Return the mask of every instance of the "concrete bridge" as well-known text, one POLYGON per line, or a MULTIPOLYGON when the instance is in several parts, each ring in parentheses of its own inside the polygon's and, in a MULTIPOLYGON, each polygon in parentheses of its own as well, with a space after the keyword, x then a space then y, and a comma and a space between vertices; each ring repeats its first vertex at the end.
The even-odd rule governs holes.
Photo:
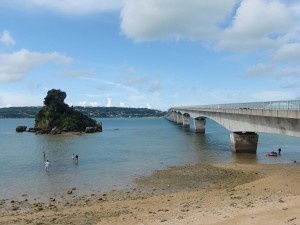
POLYGON ((250 103, 218 104, 214 105, 188 106, 173 107, 169 109, 165 118, 185 127, 190 127, 190 118, 194 118, 194 131, 197 133, 205 133, 206 118, 210 118, 223 126, 231 132, 230 137, 232 145, 232 151, 238 153, 252 153, 256 154, 257 149, 258 137, 257 133, 262 132, 288 135, 300 137, 300 100, 293 100, 291 101, 254 102, 250 103))

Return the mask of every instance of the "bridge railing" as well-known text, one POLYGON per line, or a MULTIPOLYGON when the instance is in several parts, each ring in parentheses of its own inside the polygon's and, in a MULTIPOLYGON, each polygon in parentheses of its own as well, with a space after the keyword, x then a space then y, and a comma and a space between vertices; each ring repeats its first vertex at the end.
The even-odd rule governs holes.
POLYGON ((202 105, 197 106, 193 106, 175 107, 178 108, 184 108, 205 109, 254 109, 275 110, 300 110, 300 100, 291 100, 287 101, 277 101, 259 102, 239 103, 222 104, 202 105))

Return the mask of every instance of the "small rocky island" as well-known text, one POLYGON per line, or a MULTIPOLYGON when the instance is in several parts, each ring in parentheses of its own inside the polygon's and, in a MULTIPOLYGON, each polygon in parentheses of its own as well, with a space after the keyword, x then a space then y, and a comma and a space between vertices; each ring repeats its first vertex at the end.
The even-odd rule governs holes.
POLYGON ((38 113, 35 118, 35 123, 34 128, 29 128, 28 132, 34 132, 38 134, 59 134, 67 132, 83 132, 87 133, 102 132, 102 124, 76 110, 72 107, 68 106, 64 101, 66 97, 66 93, 58 89, 52 89, 47 92, 47 95, 44 99, 44 105, 38 113))

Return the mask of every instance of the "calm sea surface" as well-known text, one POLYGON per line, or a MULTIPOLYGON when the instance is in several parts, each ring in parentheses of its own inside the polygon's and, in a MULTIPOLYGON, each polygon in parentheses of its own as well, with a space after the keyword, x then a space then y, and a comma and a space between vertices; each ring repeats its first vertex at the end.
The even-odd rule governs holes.
POLYGON ((33 198, 47 198, 54 193, 65 194, 70 188, 76 188, 77 192, 87 193, 97 190, 105 191, 119 188, 130 187, 134 178, 150 174, 155 170, 165 169, 170 166, 183 165, 202 162, 220 162, 259 163, 291 163, 295 160, 300 162, 300 138, 270 134, 259 134, 259 142, 257 155, 235 154, 231 152, 230 140, 229 136, 230 132, 211 120, 207 120, 206 134, 194 134, 191 129, 185 129, 162 118, 116 118, 112 119, 101 119, 103 126, 103 132, 94 134, 84 134, 80 136, 67 136, 35 135, 31 133, 16 133, 15 128, 19 125, 25 125, 32 128, 34 124, 34 119, 0 119, 0 198, 17 198, 23 194, 33 198), (279 149, 277 148, 282 147, 282 155, 276 158, 265 156, 266 152, 279 149), (51 162, 49 172, 45 172, 44 165, 43 152, 47 153, 46 158, 51 162), (71 157, 73 153, 79 155, 79 165, 74 164, 71 157))

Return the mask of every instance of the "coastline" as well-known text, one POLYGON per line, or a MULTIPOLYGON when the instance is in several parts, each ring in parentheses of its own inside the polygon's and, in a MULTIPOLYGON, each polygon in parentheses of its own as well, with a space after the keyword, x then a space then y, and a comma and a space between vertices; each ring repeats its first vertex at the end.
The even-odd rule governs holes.
POLYGON ((23 200, 14 200, 2 199, 0 203, 0 224, 97 224, 101 225, 114 224, 200 224, 244 224, 300 224, 300 187, 300 163, 282 164, 243 164, 231 163, 229 164, 199 164, 187 166, 170 167, 169 169, 154 172, 151 176, 138 178, 136 182, 136 187, 128 190, 115 190, 105 193, 97 193, 86 195, 77 195, 75 189, 66 197, 53 196, 46 202, 28 202, 25 195, 23 200))

